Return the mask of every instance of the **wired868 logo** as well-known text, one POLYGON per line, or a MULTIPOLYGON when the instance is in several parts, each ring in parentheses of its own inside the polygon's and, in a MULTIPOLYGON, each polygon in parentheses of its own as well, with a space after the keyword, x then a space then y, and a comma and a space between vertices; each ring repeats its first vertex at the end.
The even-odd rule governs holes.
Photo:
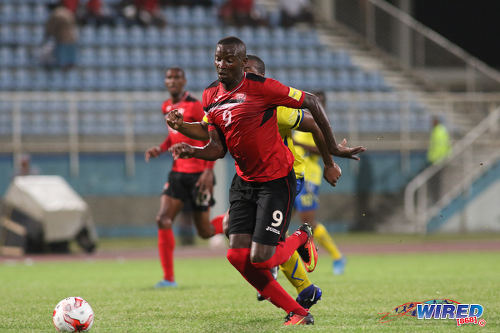
POLYGON ((448 299, 435 299, 422 302, 409 302, 396 307, 390 312, 384 313, 380 320, 381 323, 386 323, 403 316, 408 316, 415 317, 418 319, 449 319, 456 320, 457 327, 465 324, 476 324, 480 326, 486 326, 486 321, 480 318, 483 314, 484 310, 483 306, 479 304, 462 304, 456 301, 448 299))

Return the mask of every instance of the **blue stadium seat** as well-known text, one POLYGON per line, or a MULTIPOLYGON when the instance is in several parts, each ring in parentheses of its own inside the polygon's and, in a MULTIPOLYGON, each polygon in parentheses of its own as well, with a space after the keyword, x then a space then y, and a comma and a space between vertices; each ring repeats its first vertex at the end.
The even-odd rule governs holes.
POLYGON ((11 135, 12 133, 13 124, 12 117, 12 104, 13 103, 0 101, 0 136, 4 136, 11 135))
POLYGON ((366 81, 364 73, 362 70, 356 70, 352 73, 351 77, 352 83, 351 88, 358 91, 364 91, 366 88, 366 81))
MULTIPOLYGON (((285 49, 278 47, 271 49, 271 56, 269 61, 265 61, 265 62, 268 66, 277 67, 295 67, 295 65, 291 64, 289 60, 289 55, 285 53, 285 49)), ((257 56, 259 56, 258 53, 257 56)))
POLYGON ((14 73, 14 86, 16 90, 28 90, 31 84, 31 81, 29 73, 26 69, 16 69, 14 73))
POLYGON ((161 42, 161 38, 160 31, 158 28, 154 27, 148 27, 145 31, 145 44, 149 46, 158 46, 161 42))
POLYGON ((38 45, 39 45, 43 42, 44 38, 44 30, 43 26, 39 25, 37 25, 32 28, 31 44, 38 45))
POLYGON ((274 78, 286 85, 292 85, 289 78, 288 71, 284 69, 279 69, 275 70, 271 73, 265 76, 274 78))
POLYGON ((205 46, 209 46, 208 36, 208 32, 206 28, 204 27, 198 27, 200 26, 193 28, 192 34, 193 44, 201 47, 205 46))
POLYGON ((16 15, 15 10, 13 5, 9 4, 3 4, 0 8, 0 22, 3 23, 7 23, 14 22, 16 19, 16 15))
POLYGON ((176 46, 177 37, 176 36, 176 30, 172 27, 166 27, 160 31, 160 41, 159 46, 174 47, 176 46))
POLYGON ((97 65, 101 67, 109 67, 113 65, 115 61, 110 47, 100 47, 97 51, 96 57, 95 61, 96 61, 95 65, 97 65))
POLYGON ((184 6, 180 6, 175 9, 175 21, 176 25, 183 26, 188 26, 198 23, 192 19, 191 14, 191 13, 188 7, 184 6))
POLYGON ((350 75, 348 71, 346 70, 339 70, 337 73, 336 81, 337 81, 336 85, 338 89, 339 90, 344 91, 353 89, 352 88, 352 84, 350 75))
POLYGON ((30 6, 26 4, 21 4, 17 6, 17 8, 15 16, 16 21, 20 23, 31 23, 32 21, 32 15, 30 6))
POLYGON ((113 77, 113 73, 111 70, 107 69, 100 69, 97 73, 97 89, 100 90, 115 90, 116 88, 115 82, 113 77))
POLYGON ((175 50, 172 48, 164 48, 162 51, 161 58, 162 56, 162 66, 165 68, 171 67, 177 64, 177 58, 175 50))
POLYGON ((216 43, 220 40, 223 35, 223 33, 221 27, 217 26, 209 26, 211 27, 207 27, 208 31, 207 44, 204 45, 212 49, 213 49, 213 54, 215 51, 215 47, 216 43))
POLYGON ((273 41, 271 37, 270 33, 268 29, 264 27, 258 27, 255 31, 255 40, 256 44, 262 47, 270 46, 273 41))
POLYGON ((135 69, 131 71, 130 76, 130 89, 136 90, 140 90, 145 89, 147 85, 145 75, 143 70, 135 69))
POLYGON ((192 62, 192 66, 196 68, 200 68, 201 69, 209 67, 213 64, 213 55, 212 55, 208 53, 206 48, 197 48, 193 50, 192 55, 193 60, 192 62))
POLYGON ((177 46, 182 47, 186 47, 195 46, 191 34, 191 29, 187 27, 178 27, 176 30, 176 40, 177 46))
POLYGON ((117 25, 112 31, 112 44, 116 46, 127 46, 128 42, 128 32, 126 28, 122 25, 117 25))
POLYGON ((216 17, 212 12, 211 14, 210 9, 199 6, 195 6, 191 11, 191 15, 193 24, 197 26, 201 26, 204 27, 216 24, 216 17))
POLYGON ((97 40, 95 32, 94 27, 90 26, 83 26, 85 27, 79 29, 79 42, 81 45, 88 46, 94 45, 96 40, 97 40))
POLYGON ((93 90, 97 89, 97 75, 95 70, 91 69, 85 69, 82 74, 82 86, 83 90, 93 90))
POLYGON ((126 48, 120 47, 115 47, 113 50, 113 66, 119 68, 123 67, 127 67, 129 64, 129 58, 128 53, 126 48))
POLYGON ((137 26, 133 26, 133 27, 129 29, 128 36, 128 44, 132 46, 139 46, 143 45, 145 40, 144 36, 143 29, 137 26))
POLYGON ((145 66, 150 67, 156 67, 161 66, 162 62, 160 50, 156 48, 148 48, 146 51, 145 66))
POLYGON ((316 69, 309 68, 305 70, 304 77, 304 85, 306 90, 311 91, 319 90, 324 88, 322 81, 320 79, 319 73, 316 69))
POLYGON ((105 47, 110 45, 114 43, 113 36, 114 38, 113 33, 110 27, 108 26, 102 26, 98 28, 96 32, 97 38, 95 42, 99 45, 105 47))
POLYGON ((190 67, 194 67, 193 58, 191 48, 184 47, 180 49, 179 49, 177 53, 177 60, 181 67, 185 68, 190 67))
POLYGON ((164 86, 164 75, 163 71, 156 69, 151 69, 146 71, 146 89, 153 90, 161 90, 164 86))
POLYGON ((33 90, 46 90, 49 88, 48 85, 48 75, 46 71, 41 69, 36 69, 33 74, 31 86, 33 90))
POLYGON ((14 39, 17 44, 26 45, 30 44, 32 39, 32 33, 28 27, 21 25, 14 27, 14 39))
POLYGON ((305 64, 303 56, 302 53, 299 49, 295 48, 291 48, 286 51, 285 58, 281 63, 283 65, 289 67, 310 67, 309 64, 305 64))
POLYGON ((347 52, 343 51, 337 51, 339 52, 335 52, 335 55, 333 59, 334 60, 333 65, 334 66, 338 68, 348 69, 352 67, 350 56, 347 52))
POLYGON ((272 38, 271 42, 272 44, 277 46, 278 47, 286 47, 288 43, 285 29, 281 27, 276 27, 272 29, 271 34, 271 38, 272 38))
POLYGON ((63 84, 64 82, 63 90, 71 90, 69 91, 75 90, 79 90, 81 86, 81 80, 80 73, 76 70, 70 70, 64 73, 63 74, 63 84))
POLYGON ((7 67, 14 66, 15 62, 14 58, 14 54, 13 50, 9 47, 1 47, 0 50, 0 66, 5 67, 7 67))
POLYGON ((309 29, 307 30, 299 31, 298 34, 300 45, 303 45, 303 47, 314 47, 320 45, 320 43, 318 35, 315 29, 309 29))
MULTIPOLYGON (((4 45, 6 45, 14 42, 14 34, 13 30, 9 24, 1 24, 0 27, 0 43, 4 45)), ((0 17, 2 16, 1 14, 0 17)))
POLYGON ((132 66, 143 66, 145 63, 145 55, 143 49, 139 47, 135 47, 129 50, 129 64, 132 66))
POLYGON ((43 24, 47 21, 48 17, 48 11, 45 5, 43 4, 35 4, 33 10, 33 12, 32 23, 36 23, 43 24))
POLYGON ((114 72, 114 78, 115 86, 116 90, 127 90, 130 79, 128 71, 122 68, 120 68, 114 72))
POLYGON ((247 48, 251 48, 257 46, 257 43, 254 37, 254 29, 248 26, 243 26, 240 30, 238 34, 239 38, 242 39, 247 46, 247 48))
POLYGON ((291 69, 289 72, 289 84, 294 87, 300 89, 305 89, 304 74, 301 70, 297 69, 291 69))
POLYGON ((337 90, 337 82, 335 78, 335 73, 332 71, 325 68, 325 69, 319 71, 319 79, 322 85, 322 89, 327 90, 337 90))

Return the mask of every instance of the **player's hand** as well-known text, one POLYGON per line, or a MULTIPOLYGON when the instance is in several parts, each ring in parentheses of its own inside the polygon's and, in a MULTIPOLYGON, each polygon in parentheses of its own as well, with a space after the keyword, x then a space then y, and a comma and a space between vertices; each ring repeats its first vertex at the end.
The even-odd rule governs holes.
POLYGON ((331 153, 335 156, 352 159, 357 160, 361 159, 356 155, 366 151, 366 148, 362 146, 350 147, 346 147, 347 142, 348 141, 344 138, 342 142, 338 144, 336 148, 333 148, 333 150, 331 153))
POLYGON ((177 130, 183 125, 183 115, 184 114, 180 113, 176 108, 168 113, 166 117, 166 121, 168 125, 169 126, 174 129, 177 130))
POLYGON ((323 176, 326 181, 333 186, 336 186, 336 184, 342 173, 340 168, 336 163, 332 163, 334 164, 329 166, 326 165, 324 168, 323 176))
POLYGON ((154 147, 152 147, 147 150, 146 149, 145 156, 145 161, 148 162, 149 162, 150 158, 155 158, 159 156, 162 152, 160 148, 161 147, 156 146, 154 147))
POLYGON ((179 143, 174 145, 168 150, 172 153, 174 160, 175 160, 179 158, 185 159, 193 157, 195 149, 190 145, 186 143, 179 143))
POLYGON ((214 178, 214 174, 212 169, 205 169, 200 176, 196 184, 195 185, 199 190, 200 192, 204 192, 208 191, 211 195, 213 194, 214 178))

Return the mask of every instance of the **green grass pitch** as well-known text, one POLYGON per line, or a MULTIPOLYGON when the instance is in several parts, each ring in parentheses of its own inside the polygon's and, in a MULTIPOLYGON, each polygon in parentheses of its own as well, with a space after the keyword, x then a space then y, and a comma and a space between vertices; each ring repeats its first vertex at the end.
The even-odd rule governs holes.
MULTIPOLYGON (((500 252, 470 252, 466 253, 433 253, 411 254, 349 255, 345 275, 332 276, 330 258, 321 254, 317 269, 310 276, 311 280, 323 289, 324 297, 311 309, 316 321, 315 326, 293 327, 281 327, 285 313, 268 302, 257 302, 255 291, 224 258, 194 259, 177 259, 176 274, 179 288, 159 290, 152 288, 162 274, 158 260, 105 260, 66 262, 36 262, 31 264, 21 261, 0 263, 0 332, 55 332, 51 319, 53 309, 60 299, 70 296, 81 296, 91 304, 95 313, 95 321, 91 332, 277 332, 283 330, 319 332, 500 332, 500 252), (447 298, 463 303, 478 303, 484 306, 485 327, 469 324, 457 328, 455 320, 421 320, 405 316, 385 324, 379 323, 380 313, 390 311, 398 305, 408 302, 447 298)), ((280 272, 279 282, 295 297, 295 291, 280 272)))

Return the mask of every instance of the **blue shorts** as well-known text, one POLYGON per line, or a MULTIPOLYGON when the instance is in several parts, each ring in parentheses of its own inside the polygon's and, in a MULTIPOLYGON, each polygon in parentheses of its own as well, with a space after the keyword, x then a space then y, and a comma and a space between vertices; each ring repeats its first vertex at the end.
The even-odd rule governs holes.
POLYGON ((295 209, 300 212, 315 210, 318 208, 319 185, 314 184, 306 181, 305 183, 295 200, 295 209))
POLYGON ((297 195, 301 192, 304 186, 304 177, 300 177, 302 178, 297 178, 296 181, 297 185, 296 190, 297 195))

